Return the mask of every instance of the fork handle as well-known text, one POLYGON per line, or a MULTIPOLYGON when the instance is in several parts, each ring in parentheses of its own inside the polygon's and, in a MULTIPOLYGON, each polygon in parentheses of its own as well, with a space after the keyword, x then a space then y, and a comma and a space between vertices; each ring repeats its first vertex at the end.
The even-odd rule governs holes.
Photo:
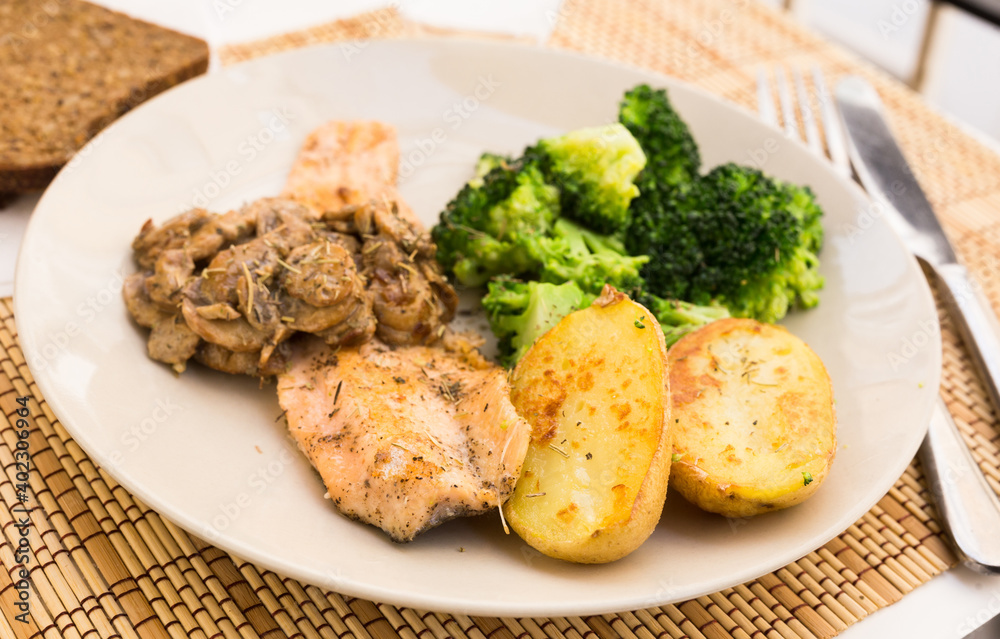
POLYGON ((1000 415, 1000 325, 990 303, 983 294, 981 287, 971 279, 967 270, 962 264, 951 263, 933 267, 938 280, 942 283, 947 305, 965 344, 972 358, 996 412, 1000 415))
POLYGON ((943 401, 939 399, 935 404, 927 435, 921 446, 920 453, 935 501, 958 549, 970 567, 982 573, 1000 573, 1000 500, 989 485, 970 452, 943 401))

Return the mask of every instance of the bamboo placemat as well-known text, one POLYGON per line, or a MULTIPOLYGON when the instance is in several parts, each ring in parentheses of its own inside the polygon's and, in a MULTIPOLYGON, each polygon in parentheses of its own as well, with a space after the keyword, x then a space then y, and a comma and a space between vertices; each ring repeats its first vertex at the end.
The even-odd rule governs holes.
MULTIPOLYGON (((0 515, 0 637, 348 637, 571 637, 751 637, 788 638, 830 637, 869 614, 896 601, 957 562, 943 536, 918 463, 914 462, 887 495, 840 537, 782 569, 745 584, 675 605, 584 618, 500 619, 406 609, 345 596, 276 575, 219 550, 167 522, 93 464, 63 428, 39 394, 17 343, 10 299, 0 301, 0 441, 0 498, 5 503, 0 515), (19 411, 28 413, 26 440, 32 465, 26 484, 18 473, 19 411), (30 575, 28 623, 20 623, 18 567, 22 562, 30 575)), ((558 12, 550 45, 606 56, 682 78, 752 108, 755 72, 762 65, 819 63, 831 81, 846 71, 871 79, 882 94, 907 155, 969 266, 995 304, 1000 307, 1000 158, 929 110, 916 95, 855 57, 817 38, 782 15, 747 0, 677 0, 661 3, 567 0, 558 12)), ((942 393, 991 485, 1000 493, 1000 441, 995 416, 946 315, 942 314, 944 365, 942 393)), ((298 46, 345 39, 410 36, 446 37, 454 33, 407 23, 391 8, 292 34, 222 50, 219 57, 227 64, 298 46)))

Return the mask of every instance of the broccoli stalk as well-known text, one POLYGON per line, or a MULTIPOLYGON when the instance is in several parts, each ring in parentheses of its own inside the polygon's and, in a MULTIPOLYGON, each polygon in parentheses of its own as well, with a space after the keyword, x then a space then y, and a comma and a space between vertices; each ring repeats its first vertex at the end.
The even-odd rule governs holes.
POLYGON ((565 315, 590 305, 596 296, 588 294, 572 281, 556 284, 533 281, 522 282, 503 277, 491 281, 488 286, 488 293, 481 301, 488 316, 491 329, 497 337, 501 363, 507 366, 513 366, 538 338, 560 321, 565 315))

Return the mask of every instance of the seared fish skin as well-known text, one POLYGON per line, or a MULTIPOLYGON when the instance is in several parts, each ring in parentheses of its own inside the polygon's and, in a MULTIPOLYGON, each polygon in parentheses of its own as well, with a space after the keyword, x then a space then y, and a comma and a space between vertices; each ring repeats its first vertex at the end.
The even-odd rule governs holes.
POLYGON ((290 433, 321 476, 336 507, 347 516, 378 526, 397 542, 411 541, 416 535, 451 518, 485 512, 507 500, 518 478, 530 436, 530 425, 518 416, 510 402, 505 371, 483 360, 475 352, 423 346, 390 347, 376 339, 359 347, 336 350, 314 338, 297 346, 289 371, 278 376, 278 397, 287 419, 290 433))

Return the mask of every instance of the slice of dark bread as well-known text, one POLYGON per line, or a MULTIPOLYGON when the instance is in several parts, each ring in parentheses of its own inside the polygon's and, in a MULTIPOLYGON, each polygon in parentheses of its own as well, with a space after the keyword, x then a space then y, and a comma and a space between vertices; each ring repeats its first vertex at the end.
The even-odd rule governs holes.
POLYGON ((44 187, 77 150, 114 119, 165 89, 206 71, 210 54, 204 41, 79 0, 3 0, 0 4, 0 184, 0 192, 22 192, 44 187))

